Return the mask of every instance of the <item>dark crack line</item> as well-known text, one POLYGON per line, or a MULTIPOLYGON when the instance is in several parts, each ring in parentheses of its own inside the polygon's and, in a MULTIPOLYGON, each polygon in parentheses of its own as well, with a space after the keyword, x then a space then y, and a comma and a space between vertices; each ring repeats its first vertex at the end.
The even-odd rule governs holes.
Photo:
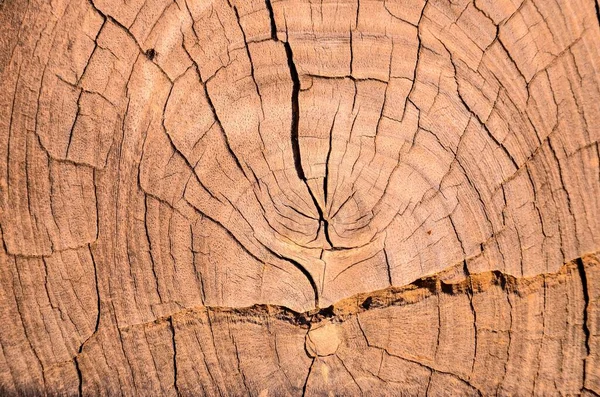
POLYGON ((338 102, 337 108, 333 118, 332 125, 329 132, 329 146, 326 158, 325 165, 325 174, 323 182, 324 200, 324 204, 327 209, 328 197, 328 185, 329 167, 330 159, 332 151, 333 139, 333 133, 336 122, 338 111, 339 113, 340 103, 338 102))
POLYGON ((474 290, 473 285, 473 280, 470 276, 470 272, 468 268, 467 262, 468 261, 464 260, 463 265, 463 270, 465 274, 468 278, 469 282, 466 290, 469 301, 470 308, 473 316, 474 344, 473 363, 472 361, 471 374, 473 374, 475 369, 475 365, 477 358, 478 335, 477 316, 476 310, 473 301, 474 290))
POLYGON ((289 42, 284 42, 284 46, 287 57, 288 65, 293 85, 291 98, 292 106, 291 139, 294 162, 298 177, 304 182, 311 197, 319 216, 319 220, 323 225, 323 229, 326 241, 332 249, 334 246, 330 240, 329 231, 329 223, 323 214, 323 210, 317 200, 309 185, 301 163, 301 156, 299 142, 299 102, 300 82, 298 73, 293 58, 293 53, 289 42))
POLYGON ((146 238, 148 242, 148 254, 151 264, 151 268, 155 281, 156 290, 160 303, 165 302, 162 297, 161 293, 161 289, 159 283, 159 279, 156 269, 157 268, 154 257, 155 253, 155 249, 153 249, 153 245, 148 226, 148 219, 147 221, 148 213, 148 198, 144 196, 144 227, 146 238))
MULTIPOLYGON (((279 253, 272 249, 267 245, 258 240, 258 241, 269 253, 278 258, 291 264, 299 270, 300 270, 310 283, 314 293, 315 308, 319 308, 319 292, 317 288, 316 283, 313 277, 309 271, 297 261, 291 258, 285 256, 279 253)), ((236 210, 239 215, 243 218, 246 223, 252 227, 252 223, 247 219, 227 197, 224 198, 229 202, 230 206, 236 210)))
POLYGON ((303 397, 306 395, 307 387, 310 376, 312 372, 313 367, 316 360, 316 358, 313 358, 306 377, 302 390, 302 395, 303 397))
POLYGON ((585 337, 586 358, 583 361, 583 384, 585 388, 586 374, 586 369, 587 357, 589 357, 591 350, 589 341, 590 339, 590 330, 588 324, 588 310, 590 299, 588 287, 587 282, 587 276, 585 271, 585 267, 582 259, 578 258, 576 261, 579 274, 582 284, 584 302, 583 315, 583 330, 585 337))
POLYGON ((94 275, 96 287, 97 307, 97 315, 94 330, 90 336, 86 338, 80 346, 76 355, 73 359, 78 378, 78 395, 81 396, 83 395, 83 375, 80 367, 79 360, 79 356, 81 355, 86 344, 92 337, 98 333, 100 323, 101 311, 101 305, 99 285, 99 281, 97 264, 93 254, 91 244, 88 244, 88 248, 90 253, 90 257, 94 268, 94 275))
MULTIPOLYGON (((96 287, 97 307, 97 314, 94 332, 91 334, 93 335, 97 333, 99 328, 101 313, 101 304, 99 284, 98 268, 92 250, 91 245, 87 245, 89 246, 90 254, 94 269, 94 275, 96 287)), ((83 343, 81 347, 83 347, 83 343)))
POLYGON ((393 287, 393 284, 391 268, 387 252, 384 244, 383 252, 387 268, 388 281, 391 288, 392 285, 393 287))
MULTIPOLYGON (((299 143, 299 119, 300 115, 299 108, 299 95, 301 86, 297 69, 293 59, 293 52, 288 41, 283 42, 284 48, 286 53, 288 66, 290 72, 290 76, 293 84, 291 98, 292 117, 291 124, 291 143, 295 168, 298 176, 305 184, 319 216, 319 222, 323 224, 323 229, 326 241, 332 249, 334 246, 330 240, 329 231, 329 221, 324 217, 323 211, 309 185, 308 185, 306 176, 301 163, 301 155, 299 143)), ((272 6, 270 0, 264 0, 270 17, 271 37, 274 41, 278 42, 277 33, 277 29, 272 6)), ((325 177, 324 186, 327 182, 327 177, 325 177)))
POLYGON ((173 320, 172 315, 169 319, 169 323, 172 333, 172 337, 173 359, 173 368, 174 378, 173 382, 176 393, 179 397, 180 394, 177 382, 178 378, 177 355, 176 341, 175 332, 175 327, 173 323, 173 320))
POLYGON ((77 356, 76 358, 75 356, 74 363, 78 378, 78 395, 79 397, 83 396, 83 379, 77 356))
MULTIPOLYGON (((314 204, 319 216, 319 222, 324 224, 324 234, 327 241, 332 248, 333 246, 329 238, 328 227, 328 222, 323 215, 323 211, 312 191, 308 185, 304 171, 302 167, 298 135, 299 135, 299 102, 300 82, 298 72, 295 64, 293 60, 293 53, 288 40, 283 43, 287 58, 288 66, 292 82, 291 105, 292 110, 291 131, 291 143, 295 168, 299 177, 305 184, 314 204)), ((316 309, 319 309, 319 290, 312 274, 298 262, 292 259, 282 256, 267 248, 273 254, 277 257, 290 263, 300 270, 308 280, 314 291, 316 309)), ((271 38, 278 43, 276 22, 274 16, 272 5, 270 0, 265 0, 265 4, 269 14, 270 20, 271 38)))
POLYGON ((320 296, 318 288, 314 278, 310 272, 303 266, 298 262, 292 259, 282 255, 274 251, 268 247, 264 246, 267 251, 279 259, 287 262, 291 264, 299 270, 306 277, 310 284, 314 292, 315 306, 318 310, 320 301, 320 296))
POLYGON ((299 142, 299 99, 300 85, 299 76, 293 58, 293 53, 289 42, 283 42, 287 58, 288 66, 293 84, 291 98, 292 111, 291 130, 291 137, 295 168, 299 178, 306 182, 306 177, 301 162, 299 142))
MULTIPOLYGON (((225 224, 220 221, 216 218, 202 211, 196 207, 190 204, 198 213, 220 226, 238 245, 243 251, 259 262, 268 265, 276 267, 285 272, 285 270, 260 258, 246 247, 236 235, 227 228, 225 224)), ((314 279, 307 269, 294 260, 281 255, 271 249, 267 246, 261 243, 263 247, 267 250, 267 252, 279 259, 287 262, 291 264, 296 268, 301 271, 303 275, 307 278, 314 292, 315 305, 318 309, 319 301, 319 294, 314 279)), ((248 222, 240 212, 240 214, 247 224, 248 222)))
MULTIPOLYGON (((259 85, 256 79, 254 65, 252 56, 250 52, 249 43, 247 39, 246 34, 242 26, 239 13, 237 7, 233 6, 232 8, 236 17, 238 25, 243 37, 245 50, 250 64, 250 73, 255 86, 256 93, 259 99, 261 107, 261 111, 263 120, 264 120, 265 116, 263 105, 263 100, 259 89, 259 85)), ((264 139, 261 134, 261 119, 258 120, 259 124, 258 129, 259 137, 265 147, 264 139)))
POLYGON ((270 0, 265 0, 265 4, 269 14, 270 20, 271 35, 271 39, 275 41, 278 41, 277 34, 277 30, 276 25, 273 8, 270 0))
MULTIPOLYGON (((585 265, 580 259, 577 264, 570 262, 564 265, 556 273, 546 273, 531 277, 516 277, 497 270, 479 273, 470 273, 460 282, 449 284, 442 281, 440 274, 423 277, 402 287, 389 287, 368 293, 360 293, 343 299, 325 308, 318 308, 303 312, 299 312, 282 305, 268 304, 257 304, 245 307, 211 306, 205 306, 183 310, 180 312, 206 311, 209 316, 220 315, 236 316, 240 321, 255 321, 259 318, 266 319, 276 319, 299 327, 308 328, 325 320, 337 322, 344 322, 367 311, 415 304, 414 291, 420 291, 421 300, 434 297, 438 299, 443 295, 458 295, 465 294, 471 299, 476 295, 483 293, 488 285, 498 286, 506 294, 508 303, 511 308, 509 312, 509 342, 513 324, 512 303, 509 295, 521 292, 521 280, 533 280, 539 278, 546 278, 553 279, 566 269, 574 270, 576 266, 583 266, 579 271, 585 271, 585 265)), ((156 318, 152 323, 163 321, 168 322, 177 312, 168 316, 156 318)), ((147 323, 131 324, 131 326, 139 326, 147 323)), ((454 266, 465 266, 463 262, 454 266)), ((130 328, 126 326, 120 329, 130 328)), ((509 345, 507 351, 511 350, 509 345)), ((587 279, 585 285, 587 287, 587 279)))
MULTIPOLYGON (((208 90, 208 83, 210 79, 203 81, 200 71, 200 68, 185 46, 184 44, 182 47, 187 56, 195 67, 196 73, 203 87, 205 97, 216 123, 217 123, 223 136, 228 153, 231 155, 236 165, 241 171, 248 181, 251 180, 234 151, 230 143, 223 124, 220 119, 214 105, 208 90)), ((192 170, 194 170, 189 161, 179 150, 174 144, 170 136, 164 123, 164 117, 169 98, 174 87, 172 86, 163 111, 163 127, 174 148, 186 161, 192 170)), ((196 178, 199 182, 199 179, 196 175, 196 178)))

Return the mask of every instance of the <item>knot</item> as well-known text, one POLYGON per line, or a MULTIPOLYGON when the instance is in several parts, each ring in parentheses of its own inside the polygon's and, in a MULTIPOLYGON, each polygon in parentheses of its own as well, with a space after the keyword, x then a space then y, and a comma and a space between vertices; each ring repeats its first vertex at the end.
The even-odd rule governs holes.
POLYGON ((338 325, 331 323, 326 324, 310 330, 306 336, 305 345, 307 353, 312 357, 320 356, 322 357, 332 355, 336 352, 341 342, 340 338, 338 325))

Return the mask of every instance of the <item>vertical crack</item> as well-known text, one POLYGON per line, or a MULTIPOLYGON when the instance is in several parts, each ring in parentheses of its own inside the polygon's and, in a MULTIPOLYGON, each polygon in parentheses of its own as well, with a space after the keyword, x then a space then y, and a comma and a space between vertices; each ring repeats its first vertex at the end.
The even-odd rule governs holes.
POLYGON ((271 39, 275 41, 278 41, 277 34, 277 30, 275 21, 273 8, 270 0, 265 0, 265 4, 269 14, 270 20, 271 35, 271 39))
POLYGON ((299 142, 299 99, 300 85, 299 76, 293 58, 293 53, 289 42, 283 42, 287 58, 288 66, 293 84, 291 98, 292 113, 291 128, 291 138, 294 161, 295 166, 298 177, 306 183, 306 177, 301 162, 299 142))
POLYGON ((430 371, 428 381, 425 392, 425 395, 426 397, 429 396, 429 391, 431 384, 432 379, 434 372, 431 368, 430 371))
POLYGON ((349 40, 350 60, 350 66, 349 64, 350 77, 353 77, 353 62, 354 58, 353 51, 353 34, 352 30, 350 30, 349 35, 349 40))
MULTIPOLYGON (((291 106, 292 110, 291 131, 291 141, 294 163, 298 176, 305 184, 319 215, 319 229, 322 222, 323 223, 325 237, 330 246, 333 247, 329 237, 328 226, 328 222, 323 215, 323 211, 307 183, 306 177, 301 164, 300 150, 298 137, 299 113, 299 102, 300 82, 298 72, 293 59, 293 53, 289 41, 282 42, 286 53, 288 66, 292 83, 291 106)), ((315 306, 319 308, 319 291, 313 276, 299 263, 289 258, 285 258, 276 254, 279 258, 290 262, 302 272, 308 280, 314 292, 315 298, 315 306)), ((271 32, 271 39, 278 42, 276 22, 274 16, 271 0, 265 0, 266 7, 269 13, 271 32)))
MULTIPOLYGON (((88 244, 90 252, 90 256, 93 264, 94 270, 94 274, 96 287, 97 307, 97 314, 94 332, 91 334, 93 335, 97 333, 99 328, 100 319, 101 311, 101 302, 100 297, 99 282, 97 266, 92 250, 91 246, 92 245, 88 244)), ((80 353, 83 347, 83 343, 80 349, 80 353)))
POLYGON ((307 269, 294 259, 286 257, 276 252, 265 246, 266 250, 271 254, 280 259, 285 261, 291 264, 295 267, 306 277, 310 284, 313 290, 314 294, 315 307, 318 308, 320 303, 319 290, 315 281, 312 275, 307 269))
MULTIPOLYGON (((548 311, 547 302, 547 295, 548 287, 545 274, 543 277, 543 299, 542 322, 542 336, 540 340, 537 357, 537 361, 538 361, 536 374, 534 378, 533 387, 533 393, 535 394, 537 386, 538 379, 540 378, 540 371, 542 367, 542 357, 541 357, 543 350, 547 324, 546 323, 546 312, 548 311)), ((585 375, 585 359, 584 361, 584 377, 585 375)))
MULTIPOLYGON (((293 52, 288 40, 283 43, 287 58, 288 67, 290 72, 290 76, 293 84, 291 98, 292 117, 291 124, 291 140, 294 163, 298 177, 304 182, 311 197, 319 216, 319 221, 323 226, 324 235, 327 242, 333 249, 334 246, 330 240, 329 231, 329 221, 324 217, 323 211, 310 187, 308 185, 306 177, 301 162, 301 156, 299 142, 299 100, 300 84, 299 75, 295 64, 293 60, 293 52)), ((271 27, 271 38, 275 41, 279 41, 277 37, 277 29, 272 6, 270 0, 265 0, 266 7, 269 12, 271 27)), ((327 201, 327 171, 324 180, 324 200, 327 201)), ((330 136, 330 144, 328 158, 331 150, 331 133, 330 136)))
MULTIPOLYGON (((210 78, 205 81, 202 78, 199 66, 193 58, 192 56, 183 44, 182 47, 187 56, 195 67, 198 78, 203 87, 205 97, 214 118, 223 136, 227 150, 232 157, 235 163, 249 182, 251 180, 241 163, 240 160, 233 150, 223 124, 219 117, 208 90, 208 84, 210 78)), ((171 137, 168 133, 165 124, 165 115, 166 109, 173 87, 172 87, 164 107, 162 121, 163 128, 168 137, 171 142, 173 149, 179 153, 193 171, 195 168, 173 143, 171 137)), ((194 171, 195 179, 202 184, 194 171)))
POLYGON ((466 292, 469 300, 470 308, 472 312, 473 318, 474 342, 474 349, 473 360, 471 370, 473 374, 477 357, 478 335, 477 319, 477 315, 473 301, 474 290, 473 285, 473 279, 470 274, 466 259, 463 262, 463 270, 468 280, 466 292))
POLYGON ((578 258, 576 261, 579 274, 582 284, 584 302, 583 315, 583 331, 585 336, 585 340, 586 356, 583 360, 583 384, 585 389, 586 371, 586 365, 587 359, 590 354, 590 346, 589 342, 590 336, 590 330, 588 326, 588 310, 590 298, 587 283, 587 277, 585 271, 584 264, 582 258, 578 258))
POLYGON ((158 297, 160 302, 165 302, 162 297, 161 293, 161 289, 159 283, 159 278, 156 269, 157 267, 154 258, 154 253, 153 246, 148 226, 148 198, 145 194, 144 201, 144 228, 146 236, 148 243, 148 250, 149 258, 151 262, 151 268, 155 281, 156 289, 158 297))
POLYGON ((500 286, 502 290, 506 293, 506 297, 509 308, 509 320, 508 339, 508 343, 506 349, 507 354, 506 359, 504 363, 504 373, 501 382, 497 384, 496 395, 500 394, 500 392, 503 388, 504 383, 506 380, 508 369, 508 364, 510 360, 510 356, 512 341, 514 320, 513 317, 513 305, 510 298, 510 294, 513 293, 512 286, 508 284, 508 281, 506 275, 500 272, 500 286))
POLYGON ((329 146, 325 162, 325 175, 323 180, 323 184, 324 200, 325 206, 327 209, 328 197, 328 187, 329 165, 330 159, 332 151, 333 138, 333 132, 338 112, 339 112, 340 103, 339 102, 336 111, 333 118, 332 125, 329 132, 329 146))
POLYGON ((175 336, 175 328, 173 322, 173 317, 171 316, 168 321, 171 329, 172 337, 173 358, 173 362, 174 380, 173 380, 176 393, 179 397, 180 394, 177 382, 178 378, 177 355, 176 341, 175 336))
POLYGON ((94 274, 96 287, 97 307, 97 313, 95 325, 94 330, 90 336, 86 338, 80 346, 73 360, 77 374, 78 378, 78 396, 83 396, 83 375, 80 366, 79 361, 79 357, 82 353, 84 347, 89 340, 94 335, 98 333, 101 314, 101 305, 99 285, 99 280, 98 275, 97 266, 92 250, 91 244, 87 244, 94 269, 94 274))
POLYGON ((387 252, 385 247, 384 245, 383 251, 387 268, 388 280, 390 288, 391 286, 392 288, 393 284, 391 269, 389 260, 387 252))
MULTIPOLYGON (((246 52, 250 65, 250 70, 251 76, 255 86, 256 92, 259 98, 263 120, 265 116, 262 97, 260 93, 259 86, 255 76, 255 72, 253 60, 252 56, 250 52, 249 45, 245 32, 242 26, 239 14, 237 7, 233 6, 232 8, 236 17, 238 25, 243 37, 244 42, 244 46, 246 50, 246 52)), ((264 146, 264 142, 260 131, 260 127, 261 121, 259 118, 259 136, 264 146)))
POLYGON ((293 58, 293 53, 290 44, 286 41, 284 45, 293 86, 291 98, 292 108, 291 135, 291 139, 294 162, 298 177, 304 182, 311 197, 319 216, 319 220, 323 225, 323 229, 326 241, 333 248, 334 246, 330 240, 329 231, 329 221, 324 217, 323 211, 314 194, 308 184, 301 162, 301 156, 299 144, 299 102, 300 82, 298 73, 293 58))
POLYGON ((76 125, 78 116, 82 113, 81 106, 81 98, 84 91, 83 90, 80 90, 79 95, 77 101, 77 112, 74 119, 73 123, 71 127, 68 141, 67 146, 65 153, 65 158, 68 158, 69 153, 71 145, 75 127, 76 125))
POLYGON ((307 387, 310 376, 312 372, 313 367, 316 360, 314 357, 310 366, 302 389, 302 395, 303 397, 306 395, 307 387))
POLYGON ((83 379, 81 370, 79 366, 78 357, 76 356, 74 360, 74 363, 75 367, 78 377, 78 396, 81 397, 83 394, 82 386, 83 384, 83 379))

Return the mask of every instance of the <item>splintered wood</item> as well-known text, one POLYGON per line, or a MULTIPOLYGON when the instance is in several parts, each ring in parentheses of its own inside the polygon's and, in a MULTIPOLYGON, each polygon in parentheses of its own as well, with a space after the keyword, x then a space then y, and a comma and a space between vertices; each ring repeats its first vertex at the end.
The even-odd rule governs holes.
POLYGON ((600 5, 593 0, 0 0, 0 273, 0 395, 432 395, 599 395, 600 391, 600 256, 600 186, 600 5))

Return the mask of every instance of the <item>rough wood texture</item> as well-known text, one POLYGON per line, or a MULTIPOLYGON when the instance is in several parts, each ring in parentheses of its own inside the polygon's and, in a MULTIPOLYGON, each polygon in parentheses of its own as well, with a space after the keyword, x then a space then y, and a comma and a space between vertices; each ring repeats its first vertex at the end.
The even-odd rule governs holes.
POLYGON ((0 331, 0 393, 10 395, 416 395, 598 395, 600 391, 600 253, 600 126, 600 10, 592 0, 0 0, 0 331))

